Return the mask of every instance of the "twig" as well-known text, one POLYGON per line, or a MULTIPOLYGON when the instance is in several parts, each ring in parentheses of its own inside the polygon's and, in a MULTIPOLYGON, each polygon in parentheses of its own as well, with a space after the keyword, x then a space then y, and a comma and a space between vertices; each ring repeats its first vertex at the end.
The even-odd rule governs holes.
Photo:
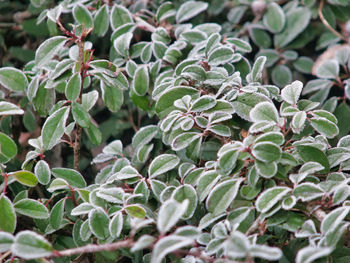
POLYGON ((324 0, 321 0, 318 10, 318 13, 321 21, 332 33, 346 42, 348 42, 348 39, 338 32, 333 28, 330 25, 323 15, 322 10, 323 12, 324 0))
POLYGON ((12 253, 10 249, 9 251, 8 251, 2 255, 1 255, 0 259, 0 263, 4 262, 2 261, 4 260, 12 253))
POLYGON ((114 243, 97 245, 98 244, 89 244, 85 246, 81 247, 64 250, 60 251, 53 251, 50 257, 62 257, 85 253, 93 253, 103 251, 114 251, 121 248, 125 248, 133 246, 134 243, 133 240, 128 239, 128 240, 119 241, 114 243))

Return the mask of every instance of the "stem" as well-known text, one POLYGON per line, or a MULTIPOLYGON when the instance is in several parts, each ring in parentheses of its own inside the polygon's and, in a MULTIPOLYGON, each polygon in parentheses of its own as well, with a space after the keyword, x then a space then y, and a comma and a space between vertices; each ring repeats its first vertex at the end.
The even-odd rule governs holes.
POLYGON ((3 192, 4 196, 6 193, 8 181, 8 174, 7 173, 3 173, 4 181, 3 192))
POLYGON ((128 240, 118 241, 113 243, 107 244, 103 244, 99 245, 95 244, 89 244, 85 246, 81 247, 75 248, 59 251, 53 251, 50 257, 60 257, 71 256, 76 254, 89 253, 93 253, 103 251, 114 251, 121 248, 132 247, 134 243, 133 240, 128 240))
POLYGON ((348 42, 347 38, 345 37, 334 29, 335 28, 332 28, 328 22, 324 17, 322 12, 324 4, 324 0, 321 0, 318 10, 318 13, 321 21, 326 27, 328 29, 335 35, 346 42, 348 42))

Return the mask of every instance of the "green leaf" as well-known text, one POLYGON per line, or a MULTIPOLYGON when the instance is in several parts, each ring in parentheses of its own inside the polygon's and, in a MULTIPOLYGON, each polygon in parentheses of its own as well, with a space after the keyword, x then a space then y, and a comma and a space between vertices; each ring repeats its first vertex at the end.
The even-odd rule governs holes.
POLYGON ((146 248, 151 247, 156 240, 156 238, 152 236, 145 234, 141 236, 132 247, 130 251, 134 253, 134 252, 142 250, 146 248))
POLYGON ((71 78, 69 80, 66 87, 65 92, 66 98, 71 101, 75 101, 79 96, 81 88, 81 76, 79 72, 74 74, 73 74, 71 78))
POLYGON ((1 68, 0 69, 0 84, 5 88, 12 91, 22 91, 26 89, 28 85, 28 81, 24 73, 21 71, 15 68, 7 67, 3 67, 1 68))
POLYGON ((73 169, 65 168, 52 168, 52 170, 51 170, 54 177, 63 179, 67 181, 72 187, 82 188, 86 187, 86 183, 82 175, 77 171, 73 169))
POLYGON ((5 163, 17 155, 17 146, 13 140, 8 136, 5 134, 0 132, 0 163, 5 163))
POLYGON ((191 218, 193 216, 197 206, 198 200, 197 194, 195 190, 191 185, 185 184, 181 186, 176 188, 172 195, 172 198, 180 203, 181 203, 185 200, 189 200, 189 204, 186 211, 182 217, 182 219, 186 220, 191 218))
POLYGON ((293 40, 307 27, 311 18, 311 13, 309 9, 305 7, 298 7, 289 11, 286 15, 286 24, 284 28, 280 33, 275 35, 274 42, 275 46, 279 47, 283 47, 290 43, 293 40))
POLYGON ((109 225, 109 229, 110 235, 114 238, 115 238, 119 237, 122 231, 123 227, 123 216, 121 212, 119 212, 115 214, 110 221, 109 225))
POLYGON ((86 130, 86 131, 91 142, 95 145, 100 145, 102 141, 102 136, 101 132, 94 124, 90 124, 90 125, 86 130))
POLYGON ((198 180, 197 187, 197 192, 199 197, 199 201, 202 202, 207 196, 210 192, 214 186, 218 181, 220 178, 220 176, 216 171, 212 170, 211 171, 207 171, 201 174, 201 175, 198 180))
POLYGON ((303 129, 305 124, 306 118, 307 116, 305 111, 299 111, 301 112, 297 112, 293 117, 291 124, 292 128, 294 133, 299 134, 303 129))
POLYGON ((284 65, 278 65, 272 68, 271 77, 273 83, 278 86, 284 86, 288 84, 292 81, 293 77, 290 68, 284 65))
POLYGON ((57 178, 58 179, 54 179, 51 183, 47 189, 49 192, 53 192, 57 190, 60 190, 65 189, 65 190, 69 189, 69 185, 67 181, 63 179, 57 178))
POLYGON ((199 112, 207 110, 212 108, 216 105, 217 101, 216 100, 213 96, 205 95, 204 95, 194 101, 191 108, 191 111, 195 112, 199 112))
POLYGON ((284 137, 282 133, 278 132, 267 132, 257 137, 255 141, 256 143, 261 142, 269 142, 273 143, 277 145, 282 145, 284 142, 284 137))
POLYGON ((253 146, 252 153, 258 160, 265 162, 271 162, 279 160, 281 157, 282 152, 280 147, 277 145, 271 142, 260 142, 258 143, 257 143, 253 146))
POLYGON ((214 215, 218 215, 225 211, 230 205, 235 198, 238 192, 240 184, 241 184, 242 180, 240 179, 236 180, 234 179, 231 179, 224 181, 216 185, 210 193, 206 201, 206 206, 209 212, 210 212, 214 215))
POLYGON ((154 178, 158 176, 159 175, 163 174, 170 170, 174 168, 179 164, 180 160, 176 155, 172 154, 163 154, 154 158, 150 165, 148 170, 148 174, 150 178, 154 178))
POLYGON ((268 212, 272 207, 284 197, 291 191, 291 189, 287 187, 281 187, 275 186, 277 187, 273 187, 266 190, 260 195, 259 196, 256 201, 256 208, 258 212, 264 213, 268 212))
POLYGON ((156 17, 159 22, 163 20, 168 18, 173 17, 175 16, 176 12, 172 3, 168 1, 161 4, 157 10, 156 17))
POLYGON ((194 17, 200 13, 204 11, 208 8, 208 3, 207 3, 200 1, 187 1, 181 5, 177 11, 176 16, 176 22, 179 24, 194 17))
POLYGON ((50 225, 56 230, 60 228, 63 218, 65 203, 66 198, 63 198, 55 204, 51 211, 49 219, 50 221, 50 225))
POLYGON ((153 249, 150 263, 157 263, 162 262, 166 255, 179 249, 183 247, 185 247, 189 246, 194 242, 192 238, 187 237, 174 235, 170 235, 160 239, 159 240, 155 245, 153 249))
POLYGON ((208 61, 210 65, 215 66, 216 66, 230 62, 233 58, 234 52, 231 48, 225 47, 218 47, 210 52, 208 56, 208 61))
POLYGON ((83 203, 82 203, 71 210, 71 215, 74 216, 84 215, 89 213, 93 208, 94 210, 94 206, 89 203, 85 202, 83 203))
POLYGON ((128 10, 128 9, 123 6, 115 4, 112 9, 110 16, 110 22, 113 29, 114 30, 123 25, 128 23, 133 22, 131 14, 128 10))
POLYGON ((247 75, 247 81, 250 82, 258 82, 262 77, 263 68, 264 68, 266 61, 267 58, 264 56, 259 56, 255 61, 252 69, 250 74, 247 75))
POLYGON ((90 123, 90 118, 89 114, 80 103, 74 102, 72 104, 72 114, 75 121, 78 125, 84 128, 85 128, 89 127, 90 123))
POLYGON ((135 149, 142 146, 147 144, 157 135, 158 131, 158 127, 155 125, 150 125, 143 127, 139 130, 137 132, 133 137, 132 140, 132 145, 135 149))
POLYGON ((311 126, 318 132, 328 138, 333 138, 339 134, 339 130, 337 125, 334 123, 325 118, 320 118, 322 117, 318 118, 311 118, 310 121, 311 126))
POLYGON ((348 206, 345 206, 335 209, 326 215, 324 219, 322 220, 320 229, 323 235, 325 235, 333 231, 338 227, 348 214, 350 210, 350 207, 348 206))
POLYGON ((252 93, 241 93, 243 94, 239 94, 235 101, 233 101, 233 105, 234 109, 237 114, 237 115, 246 120, 251 121, 250 116, 250 112, 257 104, 261 102, 268 101, 268 99, 264 96, 258 94, 252 93))
POLYGON ((294 189, 293 193, 295 196, 296 197, 304 202, 308 202, 309 201, 317 198, 323 196, 324 192, 323 191, 320 187, 313 183, 303 183, 299 185, 294 189))
POLYGON ((50 182, 51 176, 51 172, 49 166, 46 161, 42 160, 40 160, 36 165, 34 171, 35 175, 40 183, 44 185, 46 185, 50 182))
MULTIPOLYGON (((13 235, 10 234, 5 232, 0 232, 0 253, 2 253, 11 250, 11 247, 14 241, 14 239, 13 235)), ((1 230, 1 226, 0 228, 1 230)))
MULTIPOLYGON (((0 198, 0 209, 1 213, 0 222, 0 230, 7 232, 13 233, 15 231, 16 225, 16 216, 14 208, 12 203, 8 197, 1 193, 0 198)), ((2 252, 1 249, 2 244, 1 237, 0 239, 0 252, 2 252)))
MULTIPOLYGON (((9 115, 20 115, 24 114, 24 112, 21 108, 14 104, 9 102, 3 101, 1 101, 0 104, 0 116, 9 115)), ((1 78, 1 75, 0 77, 1 78)), ((0 80, 1 82, 1 79, 0 80)))
POLYGON ((14 204, 15 211, 20 214, 30 217, 40 219, 45 219, 49 217, 49 213, 47 208, 41 203, 35 200, 26 198, 19 201, 14 204))
POLYGON ((235 148, 234 150, 229 150, 222 154, 218 159, 218 164, 219 166, 223 171, 228 173, 231 172, 234 167, 235 167, 238 155, 239 155, 239 150, 238 152, 235 148))
POLYGON ((278 120, 279 116, 276 108, 272 103, 268 102, 262 102, 258 104, 250 111, 250 119, 254 122, 258 122, 267 121, 271 122, 278 123, 278 120))
POLYGON ((329 79, 334 79, 338 78, 339 74, 339 63, 334 59, 329 59, 325 61, 320 65, 317 65, 316 69, 315 70, 315 75, 320 78, 329 79))
POLYGON ((101 86, 104 92, 103 94, 103 98, 105 103, 107 107, 110 111, 114 112, 118 111, 121 107, 123 103, 124 99, 124 95, 122 90, 116 86, 112 86, 108 85, 105 83, 101 83, 101 86))
POLYGON ((50 243, 43 237, 34 232, 26 230, 18 233, 15 238, 15 240, 11 248, 14 255, 28 260, 31 259, 47 257, 51 255, 53 249, 50 243))
POLYGON ((31 172, 24 170, 20 171, 18 171, 10 174, 15 178, 15 180, 22 184, 27 186, 32 187, 36 186, 38 182, 38 180, 35 175, 31 172))
POLYGON ((69 108, 70 107, 66 106, 59 109, 49 116, 46 120, 43 126, 42 131, 42 138, 44 149, 48 150, 52 149, 55 145, 59 143, 64 133, 65 124, 67 120, 69 113, 69 108))
POLYGON ((319 149, 309 145, 297 145, 296 148, 301 158, 304 162, 316 162, 321 164, 321 165, 326 168, 321 172, 328 172, 330 168, 329 162, 327 156, 319 149))
POLYGON ((133 36, 134 35, 130 32, 128 32, 124 34, 115 39, 113 45, 114 43, 114 47, 118 54, 124 57, 128 57, 129 55, 129 49, 131 40, 133 36))
POLYGON ((271 162, 271 163, 259 161, 260 160, 256 160, 255 162, 255 166, 259 175, 260 175, 265 178, 271 178, 275 175, 276 175, 278 167, 277 166, 276 162, 271 162))
POLYGON ((159 211, 157 222, 157 226, 160 233, 165 233, 169 231, 178 221, 186 212, 188 207, 189 202, 187 199, 180 203, 172 199, 169 199, 162 204, 159 211))
POLYGON ((273 2, 268 5, 267 10, 267 11, 264 15, 263 20, 264 24, 270 32, 275 33, 277 33, 281 31, 284 27, 286 19, 285 16, 283 9, 277 4, 273 2))
POLYGON ((109 219, 107 214, 101 209, 103 208, 96 208, 90 211, 88 221, 89 219, 89 225, 92 233, 98 238, 103 240, 109 237, 109 228, 108 230, 109 224, 109 219))
POLYGON ((186 148, 194 141, 200 137, 201 137, 202 134, 197 132, 185 132, 175 137, 171 145, 173 150, 176 151, 178 151, 186 148))
POLYGON ((136 69, 133 80, 133 86, 132 84, 133 91, 139 96, 145 96, 149 88, 149 75, 148 70, 146 66, 141 66, 136 69))
POLYGON ((299 81, 294 81, 294 82, 282 89, 281 94, 282 99, 288 103, 292 105, 296 105, 298 101, 303 87, 303 83, 299 81))
POLYGON ((125 210, 127 214, 133 217, 144 219, 146 215, 146 212, 144 208, 139 205, 135 205, 137 204, 133 205, 129 205, 124 207, 125 210))
POLYGON ((160 118, 163 118, 168 115, 171 111, 175 109, 174 102, 178 99, 182 98, 186 95, 194 96, 198 96, 198 90, 194 88, 185 86, 176 86, 178 87, 173 87, 165 91, 161 95, 156 103, 155 109, 160 118))
POLYGON ((296 259, 296 263, 311 263, 318 259, 330 255, 333 250, 333 248, 329 247, 308 246, 303 248, 298 251, 296 259))
POLYGON ((109 22, 108 11, 107 5, 103 5, 103 6, 99 8, 95 15, 94 22, 94 32, 100 37, 105 35, 107 31, 109 26, 109 22))
POLYGON ((50 63, 53 57, 57 54, 59 50, 61 50, 64 45, 67 38, 63 36, 56 36, 46 40, 40 45, 36 51, 35 56, 35 64, 37 68, 40 68, 50 63))
POLYGON ((252 49, 251 45, 247 42, 241 39, 237 38, 227 38, 226 41, 227 42, 233 45, 234 45, 235 49, 241 52, 249 53, 253 50, 252 49))
POLYGON ((84 6, 80 4, 77 4, 73 9, 73 16, 76 21, 80 24, 84 26, 84 28, 92 28, 93 26, 93 19, 91 14, 89 10, 84 6))

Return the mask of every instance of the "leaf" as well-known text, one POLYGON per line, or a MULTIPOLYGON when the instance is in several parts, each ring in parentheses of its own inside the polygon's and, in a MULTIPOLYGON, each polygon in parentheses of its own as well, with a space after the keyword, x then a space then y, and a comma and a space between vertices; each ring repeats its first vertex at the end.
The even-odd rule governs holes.
POLYGON ((202 135, 201 133, 193 132, 185 132, 175 137, 171 145, 173 150, 176 151, 178 151, 187 148, 189 145, 190 144, 197 139, 202 135))
POLYGON ((307 116, 305 111, 299 111, 301 112, 297 112, 293 117, 291 124, 292 128, 294 133, 299 134, 303 129, 305 124, 306 118, 307 116))
POLYGON ((326 215, 324 219, 322 220, 320 229, 323 235, 327 235, 325 234, 330 233, 333 231, 338 227, 348 214, 350 210, 350 207, 348 206, 344 206, 335 209, 326 215))
POLYGON ((111 11, 110 18, 110 22, 113 30, 114 30, 123 25, 128 23, 133 22, 132 17, 128 9, 123 6, 115 4, 113 7, 111 11))
POLYGON ((74 119, 78 125, 84 128, 85 128, 89 127, 90 123, 90 118, 89 114, 80 103, 74 102, 72 104, 72 114, 74 119))
POLYGON ((28 85, 28 81, 24 73, 21 71, 15 68, 7 67, 3 67, 1 68, 0 69, 0 84, 5 88, 12 91, 22 91, 26 89, 28 85))
POLYGON ((330 168, 329 162, 328 159, 324 153, 319 149, 309 145, 297 145, 296 148, 301 158, 304 162, 316 162, 321 164, 321 165, 326 168, 321 172, 328 172, 330 168))
POLYGON ((65 168, 52 168, 52 170, 51 170, 54 177, 63 179, 67 181, 72 187, 82 188, 86 187, 86 183, 82 175, 77 171, 73 169, 65 168))
POLYGON ((132 145, 135 149, 142 146, 147 144, 155 137, 158 132, 158 127, 155 125, 150 125, 143 127, 139 130, 137 132, 133 137, 132 140, 132 145))
POLYGON ((123 204, 124 191, 120 188, 118 187, 115 187, 111 188, 100 188, 96 194, 98 197, 103 199, 111 203, 123 204))
MULTIPOLYGON (((5 232, 0 232, 0 253, 2 253, 11 250, 11 247, 14 241, 14 239, 13 235, 5 232)), ((1 226, 0 228, 1 230, 1 226)))
POLYGON ((80 4, 76 5, 75 5, 73 9, 73 16, 76 21, 80 24, 84 26, 84 28, 92 28, 93 26, 93 21, 92 16, 89 10, 84 6, 80 4))
POLYGON ((271 163, 259 161, 260 160, 256 160, 255 162, 255 166, 259 175, 260 175, 265 178, 271 178, 276 175, 278 168, 276 162, 271 162, 271 163))
MULTIPOLYGON (((24 113, 24 111, 16 105, 12 103, 4 101, 1 101, 0 104, 0 116, 9 115, 23 115, 24 113)), ((0 77, 1 78, 1 75, 0 77)), ((1 79, 0 80, 1 82, 1 79)))
POLYGON ((217 65, 224 64, 230 62, 233 58, 234 52, 231 48, 225 47, 218 47, 209 53, 208 57, 208 61, 210 65, 215 66, 219 66, 217 65))
POLYGON ((252 50, 252 49, 251 45, 247 42, 239 38, 227 38, 226 41, 227 42, 234 45, 235 50, 246 53, 250 53, 252 50))
MULTIPOLYGON (((8 197, 1 193, 0 198, 0 209, 1 213, 0 222, 0 230, 7 232, 12 233, 15 231, 16 225, 16 216, 15 211, 13 205, 11 201, 8 197)), ((1 249, 2 243, 1 238, 0 236, 0 252, 2 252, 1 249)), ((1 237, 1 232, 0 231, 0 235, 1 237)))
POLYGON ((101 209, 103 208, 95 208, 89 212, 89 217, 88 219, 91 232, 98 238, 103 240, 109 237, 109 228, 108 230, 109 224, 109 220, 108 215, 101 209))
POLYGON ((20 214, 30 217, 40 219, 45 219, 49 217, 49 213, 47 208, 41 203, 35 200, 26 198, 19 201, 14 204, 15 211, 20 214))
POLYGON ((200 13, 204 11, 208 8, 208 3, 207 3, 200 1, 187 1, 181 5, 177 11, 176 16, 176 22, 179 24, 194 17, 200 13))
POLYGON ((306 202, 317 198, 323 196, 324 192, 323 191, 320 187, 313 183, 303 183, 299 185, 294 189, 293 194, 298 198, 304 202, 306 202))
POLYGON ((134 35, 130 32, 128 32, 124 34, 115 39, 113 43, 114 45, 114 47, 118 54, 124 57, 128 57, 129 55, 129 49, 131 40, 133 36, 134 35))
POLYGON ((256 208, 258 212, 264 213, 268 212, 272 207, 284 197, 291 191, 291 189, 287 187, 280 187, 276 186, 266 190, 260 195, 259 196, 256 201, 256 208))
POLYGON ((104 36, 108 30, 109 24, 108 10, 107 5, 103 5, 103 6, 99 8, 95 15, 94 22, 94 32, 99 36, 104 36))
POLYGON ((102 141, 102 135, 100 131, 94 124, 90 124, 90 125, 86 130, 87 133, 90 141, 95 145, 100 145, 102 141))
POLYGON ((250 112, 257 104, 261 102, 267 101, 269 100, 265 97, 257 94, 251 93, 243 93, 239 95, 238 96, 234 102, 233 100, 233 107, 236 113, 242 118, 246 120, 251 121, 250 116, 250 112))
POLYGON ((259 56, 255 61, 252 69, 250 74, 247 75, 247 81, 250 82, 258 82, 262 77, 263 68, 264 68, 266 61, 267 58, 264 56, 259 56))
POLYGON ((145 234, 141 236, 132 247, 130 251, 133 252, 139 251, 151 246, 156 240, 156 238, 152 236, 145 234))
POLYGON ((287 86, 281 90, 281 96, 283 100, 292 105, 296 105, 298 101, 303 88, 303 83, 299 81, 294 81, 294 82, 287 86))
POLYGON ((333 248, 329 247, 317 247, 309 246, 303 248, 298 251, 296 259, 296 263, 311 263, 318 259, 330 255, 333 250, 333 248))
POLYGON ((334 79, 338 78, 339 74, 339 63, 334 59, 329 59, 325 61, 320 65, 317 65, 316 69, 315 70, 315 75, 320 78, 329 79, 334 79))
POLYGON ((166 255, 179 249, 183 247, 189 246, 193 243, 193 239, 186 237, 174 235, 170 235, 163 238, 158 241, 155 245, 152 252, 152 255, 150 263, 157 263, 162 262, 162 261, 166 255))
POLYGON ((205 95, 204 95, 194 101, 191 108, 191 111, 195 112, 199 112, 207 110, 212 108, 216 105, 217 101, 216 100, 213 96, 205 95))
POLYGON ((176 155, 172 154, 163 154, 154 158, 150 165, 148 170, 148 174, 150 178, 154 178, 159 175, 163 174, 168 171, 174 168, 179 164, 180 160, 176 155))
POLYGON ((69 113, 69 108, 70 107, 66 106, 59 109, 49 116, 46 120, 43 126, 42 131, 42 138, 44 149, 49 150, 53 148, 57 143, 59 143, 64 133, 65 124, 67 120, 69 113))
POLYGON ((44 185, 46 185, 50 182, 51 176, 51 172, 49 166, 46 161, 42 160, 40 160, 36 165, 34 171, 35 175, 40 183, 44 185))
POLYGON ((194 214, 197 207, 198 199, 197 194, 195 190, 191 185, 185 184, 181 186, 176 188, 172 195, 172 198, 180 203, 181 203, 185 200, 189 200, 189 204, 186 211, 182 217, 182 219, 186 220, 191 218, 194 214))
POLYGON ((272 247, 264 245, 260 245, 256 244, 251 247, 249 252, 252 257, 256 257, 266 259, 264 260, 274 261, 279 260, 282 256, 283 255, 281 249, 277 247, 272 247))
POLYGON ((166 116, 174 109, 175 109, 174 102, 178 99, 182 98, 186 95, 194 96, 198 96, 198 90, 191 87, 183 86, 176 86, 178 87, 173 87, 163 92, 156 102, 155 110, 160 118, 164 118, 166 116))
POLYGON ((69 80, 66 87, 65 92, 66 98, 71 101, 76 101, 79 96, 81 89, 81 81, 82 83, 80 72, 73 74, 71 78, 69 80))
POLYGON ((148 70, 146 66, 141 66, 136 69, 133 80, 133 87, 132 85, 133 91, 139 96, 145 96, 149 88, 149 75, 148 70))
POLYGON ((169 199, 163 203, 160 208, 157 221, 157 226, 160 233, 165 233, 169 231, 178 221, 185 213, 187 210, 189 202, 187 199, 182 202, 183 203, 179 203, 173 199, 169 199))
POLYGON ((228 150, 218 158, 218 164, 219 166, 223 171, 228 173, 231 172, 234 167, 235 167, 238 155, 239 155, 239 151, 235 150, 228 150))
POLYGON ((258 143, 257 143, 253 146, 252 153, 258 160, 265 162, 271 162, 279 160, 281 157, 282 152, 280 147, 275 144, 271 142, 260 142, 258 143))
POLYGON ((67 38, 63 36, 56 36, 46 40, 40 45, 36 51, 35 56, 35 64, 37 68, 40 68, 50 63, 53 57, 57 54, 59 50, 61 50, 64 45, 67 38))
POLYGON ((283 47, 290 43, 293 40, 307 27, 311 18, 311 13, 308 8, 304 7, 298 7, 289 11, 286 15, 286 24, 284 28, 280 33, 275 35, 274 40, 274 42, 275 46, 279 47, 283 47))
POLYGON ((261 102, 255 106, 250 112, 250 118, 253 122, 257 122, 266 121, 273 122, 277 123, 278 121, 279 116, 276 108, 272 103, 268 102, 261 102))
POLYGON ((84 215, 89 213, 93 208, 94 210, 94 206, 89 203, 85 202, 83 203, 82 203, 71 210, 71 215, 74 216, 84 215))
POLYGON ((286 19, 283 9, 277 4, 273 2, 269 4, 267 8, 267 12, 264 14, 263 19, 264 24, 270 32, 274 33, 278 33, 279 32, 283 29, 285 25, 286 19))
POLYGON ((218 215, 225 211, 230 205, 235 198, 238 192, 240 184, 241 184, 242 180, 240 179, 237 180, 231 179, 224 181, 216 185, 211 192, 210 192, 206 201, 206 206, 209 212, 210 212, 214 215, 218 215))
POLYGON ((0 132, 0 163, 5 163, 17 155, 17 146, 13 140, 8 136, 5 134, 0 132))
POLYGON ((110 235, 114 238, 118 238, 120 235, 123 228, 123 216, 121 212, 119 212, 115 214, 110 221, 109 226, 109 231, 110 235))
POLYGON ((38 181, 38 180, 34 174, 33 173, 28 171, 22 170, 23 171, 18 171, 10 174, 15 178, 16 182, 17 181, 23 185, 30 186, 28 187, 33 187, 37 185, 38 181))
POLYGON ((54 206, 51 211, 49 219, 50 221, 50 225, 56 230, 60 228, 63 218, 65 203, 65 198, 59 200, 54 206))
POLYGON ((18 233, 15 238, 15 240, 11 248, 13 253, 17 256, 27 260, 31 259, 47 257, 51 255, 53 249, 51 245, 45 238, 38 234, 34 232, 26 230, 18 233))
POLYGON ((168 1, 161 4, 157 10, 156 17, 159 22, 168 18, 175 16, 176 12, 172 3, 168 1))
POLYGON ((311 118, 310 121, 311 126, 318 132, 328 138, 333 138, 339 134, 339 130, 337 125, 334 123, 325 118, 320 118, 322 117, 318 118, 311 118))
POLYGON ((101 86, 104 92, 103 93, 103 98, 105 103, 107 107, 110 111, 114 112, 118 111, 121 107, 123 103, 124 99, 124 95, 122 90, 116 86, 112 86, 108 85, 105 83, 101 83, 101 86))
POLYGON ((125 210, 127 214, 133 217, 144 219, 146 215, 146 212, 144 208, 139 205, 135 205, 137 204, 133 205, 129 205, 124 207, 125 210))

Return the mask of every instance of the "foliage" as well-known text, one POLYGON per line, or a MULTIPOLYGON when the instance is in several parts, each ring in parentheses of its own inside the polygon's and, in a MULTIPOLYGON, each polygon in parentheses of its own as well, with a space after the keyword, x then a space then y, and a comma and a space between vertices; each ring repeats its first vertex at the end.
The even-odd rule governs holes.
MULTIPOLYGON (((0 251, 9 262, 19 259, 40 261, 43 257, 58 262, 69 262, 83 258, 92 262, 112 262, 127 260, 134 262, 311 262, 347 262, 349 258, 348 235, 350 205, 349 201, 350 139, 349 107, 350 49, 348 45, 350 6, 347 0, 266 1, 262 0, 213 1, 77 1, 65 0, 57 4, 48 0, 31 0, 31 4, 19 15, 24 16, 15 29, 28 37, 28 56, 19 56, 7 45, 11 30, 0 30, 0 46, 8 55, 3 57, 0 72, 0 85, 2 89, 0 137, 1 190, 0 201, 0 251)), ((4 3, 4 10, 19 3, 4 3)))

